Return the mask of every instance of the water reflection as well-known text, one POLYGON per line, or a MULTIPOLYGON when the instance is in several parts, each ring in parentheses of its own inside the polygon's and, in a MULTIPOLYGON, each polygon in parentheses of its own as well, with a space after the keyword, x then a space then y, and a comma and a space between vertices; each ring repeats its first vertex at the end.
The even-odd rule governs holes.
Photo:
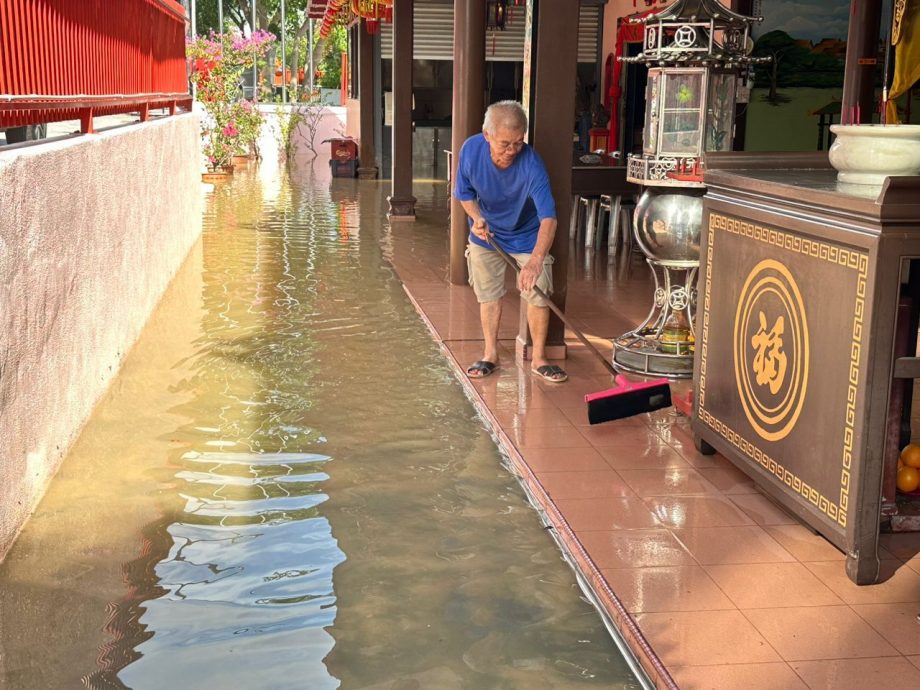
MULTIPOLYGON (((0 676, 14 687, 69 687, 70 669, 81 669, 82 685, 97 688, 482 688, 637 687, 595 612, 581 597, 572 574, 512 478, 408 300, 385 256, 413 250, 397 244, 384 222, 384 184, 328 178, 328 171, 310 166, 265 181, 253 170, 213 192, 206 220, 197 303, 188 313, 166 312, 151 322, 169 324, 196 316, 180 344, 168 328, 147 327, 137 350, 150 358, 128 364, 86 431, 98 441, 68 458, 68 466, 91 475, 93 494, 116 496, 122 508, 102 514, 117 522, 111 552, 135 551, 121 560, 79 545, 81 540, 105 538, 103 529, 72 533, 72 559, 94 571, 121 571, 103 582, 88 574, 76 600, 94 613, 82 627, 105 631, 92 654, 70 650, 67 663, 35 661, 0 676), (143 447, 145 460, 123 463, 143 447)), ((49 524, 65 524, 78 511, 106 511, 102 498, 78 504, 55 487, 0 573, 0 580, 24 582, 48 553, 33 548, 49 524)), ((435 182, 417 189, 420 219, 412 230, 419 245, 446 241, 447 186, 435 182)), ((6 632, 0 632, 4 650, 26 649, 49 634, 47 620, 28 621, 28 608, 1 596, 6 632)), ((64 574, 48 584, 48 593, 63 587, 64 574)))

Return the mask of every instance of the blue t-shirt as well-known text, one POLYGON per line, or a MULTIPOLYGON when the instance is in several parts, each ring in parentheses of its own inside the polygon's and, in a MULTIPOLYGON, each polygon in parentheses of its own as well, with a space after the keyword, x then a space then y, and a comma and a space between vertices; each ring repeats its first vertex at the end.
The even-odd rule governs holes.
MULTIPOLYGON (((477 201, 482 214, 499 245, 508 253, 531 253, 534 249, 541 220, 556 217, 556 211, 545 166, 541 157, 526 143, 507 169, 499 169, 491 159, 489 145, 481 133, 468 138, 461 147, 454 187, 454 197, 461 201, 477 201)), ((470 233, 469 241, 490 249, 489 244, 470 233)))

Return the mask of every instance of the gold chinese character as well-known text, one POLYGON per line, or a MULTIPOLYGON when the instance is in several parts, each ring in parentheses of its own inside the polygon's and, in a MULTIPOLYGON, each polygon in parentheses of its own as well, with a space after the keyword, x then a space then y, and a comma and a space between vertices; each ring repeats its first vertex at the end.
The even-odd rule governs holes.
POLYGON ((783 345, 784 319, 782 315, 778 317, 771 330, 767 332, 767 320, 762 310, 759 314, 760 328, 751 340, 752 346, 757 350, 753 362, 753 368, 756 375, 756 382, 761 386, 768 385, 771 393, 775 395, 783 384, 787 366, 787 356, 782 350, 783 345))

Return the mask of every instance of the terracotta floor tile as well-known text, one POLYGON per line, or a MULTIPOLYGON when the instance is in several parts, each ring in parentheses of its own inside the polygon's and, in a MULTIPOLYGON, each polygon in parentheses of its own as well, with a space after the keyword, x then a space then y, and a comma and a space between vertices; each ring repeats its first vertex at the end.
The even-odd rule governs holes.
POLYGON ((669 446, 641 441, 637 441, 633 445, 625 444, 621 446, 597 448, 598 452, 604 457, 610 467, 615 470, 640 469, 689 468, 688 464, 669 446))
POLYGON ((590 425, 587 414, 586 404, 582 403, 581 404, 564 406, 559 407, 560 411, 569 422, 577 427, 586 427, 590 425))
POLYGON ((918 612, 920 612, 920 575, 897 560, 880 560, 880 583, 869 586, 860 586, 852 583, 846 575, 843 562, 814 562, 804 564, 844 601, 849 604, 866 604, 911 602, 918 603, 918 612))
POLYGON ((578 431, 575 427, 566 422, 565 426, 516 428, 506 429, 506 432, 518 448, 524 451, 530 448, 569 448, 590 447, 590 445, 578 431))
POLYGON ((555 428, 574 428, 571 422, 555 406, 532 409, 522 413, 512 409, 497 410, 495 415, 500 425, 507 430, 530 430, 538 427, 555 428))
POLYGON ((644 424, 628 418, 623 420, 618 420, 581 428, 582 435, 595 447, 602 448, 643 445, 650 446, 666 446, 661 437, 644 424))
POLYGON ((640 497, 705 494, 715 494, 719 491, 695 470, 687 468, 668 468, 666 469, 623 469, 617 470, 623 479, 640 497))
POLYGON ((634 493, 618 474, 611 469, 601 471, 565 471, 538 473, 538 478, 549 496, 554 500, 570 498, 586 498, 635 497, 634 493))
POLYGON ((685 666, 668 669, 681 690, 808 690, 808 686, 800 679, 787 663, 736 664, 713 666, 685 666))
POLYGON ((790 608, 750 609, 743 613, 786 661, 821 660, 894 656, 899 654, 888 642, 848 606, 811 606, 790 608))
POLYGON ((706 571, 739 609, 818 606, 830 606, 844 603, 801 563, 759 563, 755 564, 706 565, 706 571))
POLYGON ((556 408, 552 398, 541 391, 530 388, 525 388, 490 377, 482 382, 477 381, 473 385, 477 393, 486 405, 492 410, 513 410, 520 413, 525 413, 531 409, 544 408, 556 408))
POLYGON ((695 560, 668 529, 630 529, 613 531, 579 532, 578 537, 593 561, 600 568, 638 568, 664 566, 696 565, 695 560))
POLYGON ((555 502, 567 521, 576 532, 618 529, 644 529, 661 526, 654 515, 640 499, 625 497, 623 498, 591 499, 561 499, 555 502))
POLYGON ((735 606, 710 577, 700 566, 680 566, 676 567, 652 567, 621 569, 605 569, 601 571, 615 593, 630 613, 687 611, 734 610, 735 606))
POLYGON ((790 664, 796 673, 805 681, 812 690, 861 690, 887 688, 920 688, 920 670, 904 658, 870 658, 827 661, 803 661, 790 664))
POLYGON ((681 497, 654 497, 645 499, 646 504, 663 525, 676 529, 685 528, 750 525, 754 522, 726 498, 715 496, 683 496, 681 497))
POLYGON ((674 448, 693 466, 697 468, 708 467, 733 467, 730 462, 719 454, 709 455, 703 455, 696 450, 693 444, 692 436, 680 426, 674 425, 664 437, 665 441, 674 448))
POLYGON ((919 669, 920 669, 920 655, 916 655, 912 656, 906 657, 913 665, 919 669))
POLYGON ((854 605, 851 607, 903 655, 920 655, 920 607, 914 602, 909 603, 854 605))
POLYGON ((587 471, 604 471, 610 469, 600 454, 593 448, 586 447, 584 448, 528 448, 522 455, 529 466, 538 474, 556 472, 587 471))
POLYGON ((730 499, 758 524, 763 525, 800 524, 799 520, 777 504, 760 493, 755 494, 733 495, 730 499))
POLYGON ((718 611, 652 613, 638 614, 634 617, 646 638, 667 667, 688 665, 743 664, 781 661, 777 653, 740 611, 718 611))
POLYGON ((790 562, 795 560, 793 556, 775 540, 760 526, 737 526, 733 527, 710 527, 673 530, 674 534, 701 565, 741 564, 790 562))
POLYGON ((757 492, 753 480, 736 468, 732 467, 700 467, 698 470, 699 474, 725 494, 748 494, 757 492))
POLYGON ((787 525, 773 525, 765 527, 766 531, 777 541, 781 544, 798 560, 803 562, 812 561, 836 561, 842 563, 845 559, 845 555, 822 536, 814 532, 809 528, 801 524, 789 524, 787 525))

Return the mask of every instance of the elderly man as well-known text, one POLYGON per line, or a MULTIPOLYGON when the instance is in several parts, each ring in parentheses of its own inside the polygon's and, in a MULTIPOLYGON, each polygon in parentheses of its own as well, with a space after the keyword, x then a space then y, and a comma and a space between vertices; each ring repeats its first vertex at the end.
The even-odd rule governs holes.
POLYGON ((526 115, 521 105, 514 101, 502 101, 489 106, 486 112, 482 132, 469 138, 460 149, 454 192, 470 219, 471 230, 467 252, 470 281, 479 302, 484 341, 483 357, 468 368, 466 373, 472 378, 482 378, 494 372, 499 364, 498 339, 502 297, 505 293, 505 262, 489 243, 497 244, 515 259, 520 267, 517 284, 527 305, 527 318, 532 338, 532 372, 548 381, 560 384, 568 378, 565 371, 545 359, 545 345, 549 321, 549 307, 533 289, 536 284, 548 295, 552 290, 552 258, 549 254, 557 226, 555 206, 545 166, 538 154, 524 142, 527 125, 526 115))

